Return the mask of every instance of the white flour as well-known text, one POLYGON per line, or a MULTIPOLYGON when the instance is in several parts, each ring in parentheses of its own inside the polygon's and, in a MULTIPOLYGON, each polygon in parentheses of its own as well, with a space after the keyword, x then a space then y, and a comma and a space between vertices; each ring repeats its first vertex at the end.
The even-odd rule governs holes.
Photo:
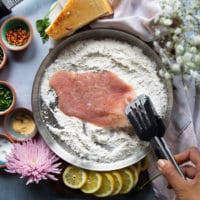
POLYGON ((7 155, 11 153, 12 149, 13 146, 11 142, 9 142, 9 140, 5 138, 1 137, 0 138, 0 164, 5 164, 7 160, 6 159, 7 155))
POLYGON ((143 151, 147 144, 139 141, 139 139, 129 130, 116 130, 104 129, 88 123, 84 123, 79 119, 67 116, 60 111, 57 107, 57 100, 55 92, 49 88, 49 80, 55 72, 59 70, 76 71, 80 72, 98 70, 109 70, 117 74, 122 79, 134 87, 137 94, 145 94, 150 96, 158 112, 162 117, 165 113, 167 108, 167 92, 165 86, 157 75, 156 68, 156 64, 143 54, 139 48, 130 46, 129 44, 109 39, 99 41, 89 40, 79 42, 67 47, 47 69, 43 77, 41 85, 41 96, 44 103, 44 108, 47 107, 47 110, 44 109, 42 116, 44 122, 47 126, 49 130, 57 139, 61 141, 65 148, 73 155, 84 160, 90 160, 101 163, 111 163, 131 157, 135 155, 136 156, 143 151), (54 115, 55 120, 54 124, 49 118, 48 110, 54 115))

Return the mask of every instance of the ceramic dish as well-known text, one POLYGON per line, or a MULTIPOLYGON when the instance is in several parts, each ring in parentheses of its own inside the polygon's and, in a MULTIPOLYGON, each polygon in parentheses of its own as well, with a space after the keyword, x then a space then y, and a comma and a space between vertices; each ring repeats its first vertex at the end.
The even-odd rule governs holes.
POLYGON ((10 137, 5 134, 1 134, 0 132, 0 168, 4 168, 6 165, 6 156, 11 152, 13 144, 12 146, 13 141, 14 142, 11 137, 10 137))
MULTIPOLYGON (((60 128, 59 123, 53 111, 56 107, 56 102, 48 107, 45 101, 52 100, 49 98, 42 98, 42 92, 47 71, 51 71, 51 64, 62 54, 63 58, 66 55, 61 52, 65 49, 67 53, 71 45, 73 46, 76 42, 80 42, 91 39, 95 41, 100 41, 109 39, 119 41, 122 43, 126 43, 132 46, 140 48, 147 57, 155 62, 157 67, 157 72, 160 68, 164 68, 158 56, 153 52, 151 48, 135 37, 129 34, 119 31, 107 29, 96 29, 78 33, 66 39, 49 53, 42 63, 35 77, 32 93, 32 105, 34 117, 39 131, 48 145, 59 157, 72 164, 86 169, 103 171, 119 169, 134 164, 146 156, 150 151, 149 144, 139 147, 139 150, 135 151, 128 149, 130 155, 124 156, 122 152, 119 152, 118 159, 113 161, 112 156, 113 151, 108 148, 108 153, 101 159, 97 156, 90 157, 88 158, 86 154, 82 155, 83 148, 88 145, 89 141, 83 140, 80 144, 80 152, 77 153, 76 143, 79 138, 75 137, 74 140, 67 137, 65 138, 65 142, 62 140, 66 132, 61 130, 56 136, 55 132, 60 128), (105 158, 109 155, 109 159, 105 158)), ((163 118, 166 124, 168 124, 170 117, 172 105, 172 90, 170 81, 162 80, 167 90, 167 107, 163 118)), ((112 141, 112 134, 110 134, 111 140, 106 140, 102 138, 94 144, 105 149, 113 142, 108 143, 106 142, 112 141)), ((82 126, 74 127, 75 131, 71 128, 72 134, 76 134, 79 130, 82 133, 81 127, 86 127, 86 133, 87 131, 87 124, 83 123, 82 126)), ((79 50, 85 48, 84 42, 80 47, 71 51, 74 57, 78 54, 79 50)), ((63 61, 64 63, 60 65, 66 66, 69 64, 68 59, 70 59, 70 55, 63 61)), ((125 144, 122 139, 121 143, 114 146, 115 151, 119 147, 125 144)), ((85 61, 91 65, 95 65, 95 61, 90 59, 85 61)), ((88 152, 88 154, 93 154, 97 150, 91 148, 88 152)), ((99 54, 96 56, 102 57, 101 53, 92 52, 94 55, 99 54)), ((68 132, 68 127, 71 123, 67 125, 62 124, 68 132)), ((101 133, 94 131, 94 138, 101 133)), ((104 60, 109 59, 107 55, 105 55, 104 60)), ((75 67, 76 61, 70 70, 71 70, 75 67)), ((85 65, 83 64, 80 69, 83 70, 85 65)), ((61 121, 65 120, 65 116, 64 115, 61 121)), ((131 70, 130 75, 134 72, 131 70)), ((120 51, 118 55, 122 55, 120 51)), ((48 85, 48 81, 44 85, 48 85)))
POLYGON ((19 16, 13 16, 15 17, 11 17, 5 20, 2 25, 0 30, 0 34, 2 39, 3 44, 10 50, 15 51, 19 51, 24 49, 28 47, 31 42, 33 38, 33 29, 31 24, 26 18, 19 16))
POLYGON ((0 69, 2 69, 3 68, 5 64, 7 59, 7 55, 5 47, 0 43, 0 69))
POLYGON ((11 84, 9 82, 5 81, 0 81, 0 116, 3 115, 8 114, 14 107, 16 103, 16 94, 15 90, 11 84))
POLYGON ((22 141, 27 140, 34 137, 36 135, 37 131, 37 130, 34 119, 33 120, 33 115, 32 111, 26 108, 18 107, 14 109, 9 113, 5 116, 3 125, 6 132, 14 141, 22 141))

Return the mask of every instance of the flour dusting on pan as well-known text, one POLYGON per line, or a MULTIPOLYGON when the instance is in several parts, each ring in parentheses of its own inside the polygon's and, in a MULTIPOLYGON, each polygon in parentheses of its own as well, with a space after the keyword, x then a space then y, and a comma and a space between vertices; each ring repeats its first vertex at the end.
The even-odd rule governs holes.
POLYGON ((167 90, 164 84, 157 74, 156 63, 152 61, 148 57, 144 55, 141 49, 122 42, 110 39, 98 40, 90 40, 86 40, 72 44, 62 51, 57 58, 46 70, 42 79, 40 91, 42 102, 43 111, 42 112, 42 118, 49 131, 62 145, 68 152, 74 156, 87 161, 88 160, 100 163, 111 163, 141 154, 148 145, 147 143, 141 142, 133 132, 132 129, 107 129, 99 127, 89 123, 85 123, 76 118, 67 116, 58 109, 58 99, 54 91, 49 86, 49 80, 56 71, 62 70, 80 72, 102 70, 109 70, 116 74, 123 80, 134 87, 137 95, 144 94, 149 95, 157 111, 161 116, 165 115, 167 108, 167 90))

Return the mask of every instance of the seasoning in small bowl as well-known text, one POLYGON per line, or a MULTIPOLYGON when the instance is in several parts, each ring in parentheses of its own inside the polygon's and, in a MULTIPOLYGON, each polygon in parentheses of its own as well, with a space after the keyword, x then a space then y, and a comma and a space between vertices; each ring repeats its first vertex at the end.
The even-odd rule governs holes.
POLYGON ((1 27, 1 35, 2 41, 7 48, 14 51, 17 51, 25 49, 30 43, 32 41, 33 35, 33 31, 31 23, 25 18, 20 16, 13 16, 15 17, 11 17, 4 21, 1 27))
POLYGON ((10 137, 5 134, 0 134, 0 168, 4 168, 6 165, 6 161, 7 161, 6 157, 12 152, 13 142, 13 141, 10 137))
POLYGON ((14 107, 16 103, 16 93, 14 88, 13 87, 9 82, 5 81, 0 81, 0 116, 3 115, 4 115, 10 112, 14 107))
POLYGON ((37 130, 36 125, 34 120, 32 111, 26 108, 20 107, 14 109, 4 117, 4 128, 7 134, 8 133, 14 141, 23 141, 31 138, 35 136, 37 132, 37 130))
POLYGON ((7 59, 7 55, 6 50, 2 44, 0 42, 0 69, 4 67, 3 66, 5 65, 7 59))

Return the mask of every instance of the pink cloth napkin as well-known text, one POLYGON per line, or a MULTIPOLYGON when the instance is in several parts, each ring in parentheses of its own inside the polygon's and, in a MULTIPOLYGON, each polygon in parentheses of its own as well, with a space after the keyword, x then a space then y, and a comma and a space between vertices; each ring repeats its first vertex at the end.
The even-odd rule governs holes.
POLYGON ((153 35, 151 34, 152 30, 151 24, 155 18, 156 17, 162 13, 161 8, 158 3, 157 3, 153 0, 110 0, 111 4, 113 9, 114 9, 114 13, 113 16, 111 16, 104 18, 98 20, 93 23, 90 24, 91 28, 112 28, 117 29, 131 33, 136 35, 145 41, 150 41, 153 39, 153 35))

